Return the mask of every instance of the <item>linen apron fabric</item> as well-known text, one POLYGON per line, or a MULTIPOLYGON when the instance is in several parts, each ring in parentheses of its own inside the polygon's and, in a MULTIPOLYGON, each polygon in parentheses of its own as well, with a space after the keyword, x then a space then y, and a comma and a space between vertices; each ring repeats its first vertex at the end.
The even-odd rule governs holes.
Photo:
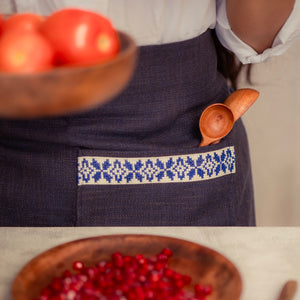
POLYGON ((0 120, 0 157, 1 161, 0 178, 0 226, 211 226, 255 225, 253 193, 248 145, 245 131, 241 119, 236 123, 230 134, 218 144, 199 148, 201 137, 198 126, 199 117, 206 106, 215 102, 223 102, 230 93, 225 80, 217 71, 216 53, 210 29, 198 37, 185 41, 168 44, 140 47, 138 65, 134 76, 126 90, 110 102, 96 109, 82 113, 54 118, 34 120, 0 120))

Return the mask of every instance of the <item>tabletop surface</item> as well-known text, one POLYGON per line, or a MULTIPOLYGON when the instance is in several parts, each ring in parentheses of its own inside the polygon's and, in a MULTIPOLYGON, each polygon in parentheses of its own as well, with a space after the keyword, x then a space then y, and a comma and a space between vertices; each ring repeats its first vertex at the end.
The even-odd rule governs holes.
MULTIPOLYGON (((59 244, 78 239, 101 235, 116 234, 148 234, 175 237, 198 243, 216 250, 229 259, 236 265, 241 274, 243 282, 243 289, 241 300, 276 300, 284 283, 288 280, 297 280, 300 285, 300 227, 191 227, 95 227, 25 228, 1 227, 0 232, 0 300, 11 300, 10 291, 12 283, 16 275, 27 262, 42 252, 59 244)), ((300 287, 293 300, 300 300, 300 287)))

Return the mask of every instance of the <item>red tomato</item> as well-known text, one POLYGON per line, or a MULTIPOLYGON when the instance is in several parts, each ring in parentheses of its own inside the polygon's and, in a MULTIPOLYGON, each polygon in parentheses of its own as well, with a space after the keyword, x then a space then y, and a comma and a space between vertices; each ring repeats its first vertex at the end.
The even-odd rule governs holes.
POLYGON ((3 18, 1 13, 0 15, 0 35, 2 31, 3 18))
POLYGON ((49 69, 53 67, 54 59, 55 54, 53 49, 49 42, 40 34, 36 32, 31 32, 20 34, 16 32, 10 32, 12 33, 7 33, 0 38, 0 71, 6 72, 25 73, 32 73, 49 69))
POLYGON ((94 12, 78 9, 64 9, 54 13, 47 18, 41 27, 41 31, 52 44, 56 51, 60 62, 64 64, 77 64, 81 65, 98 63, 111 59, 117 55, 120 49, 120 45, 117 33, 108 19, 94 12))
POLYGON ((18 13, 20 14, 15 14, 3 21, 2 28, 3 33, 14 30, 15 31, 17 31, 21 33, 26 32, 39 30, 39 28, 43 22, 45 18, 42 16, 36 14, 30 13, 18 13))

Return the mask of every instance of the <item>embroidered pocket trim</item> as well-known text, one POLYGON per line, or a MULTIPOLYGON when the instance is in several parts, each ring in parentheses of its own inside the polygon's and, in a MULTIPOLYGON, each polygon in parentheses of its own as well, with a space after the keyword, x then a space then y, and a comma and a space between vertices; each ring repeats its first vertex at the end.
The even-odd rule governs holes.
POLYGON ((78 157, 78 185, 111 185, 134 184, 176 183, 181 182, 192 182, 213 179, 227 175, 232 174, 236 172, 236 167, 235 148, 231 146, 217 150, 199 154, 193 154, 169 156, 153 157, 131 157, 127 158, 121 157, 110 157, 84 156, 78 157))

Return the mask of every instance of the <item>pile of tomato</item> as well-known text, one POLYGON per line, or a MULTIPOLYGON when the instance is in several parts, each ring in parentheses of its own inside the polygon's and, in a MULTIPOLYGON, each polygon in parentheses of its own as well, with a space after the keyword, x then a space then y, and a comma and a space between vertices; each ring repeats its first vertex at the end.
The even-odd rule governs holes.
POLYGON ((46 17, 33 13, 21 13, 12 15, 5 18, 0 15, 0 72, 21 73, 33 73, 48 70, 60 66, 85 66, 105 62, 114 58, 120 52, 120 44, 117 32, 108 18, 94 12, 75 8, 66 8, 55 12, 46 17))

